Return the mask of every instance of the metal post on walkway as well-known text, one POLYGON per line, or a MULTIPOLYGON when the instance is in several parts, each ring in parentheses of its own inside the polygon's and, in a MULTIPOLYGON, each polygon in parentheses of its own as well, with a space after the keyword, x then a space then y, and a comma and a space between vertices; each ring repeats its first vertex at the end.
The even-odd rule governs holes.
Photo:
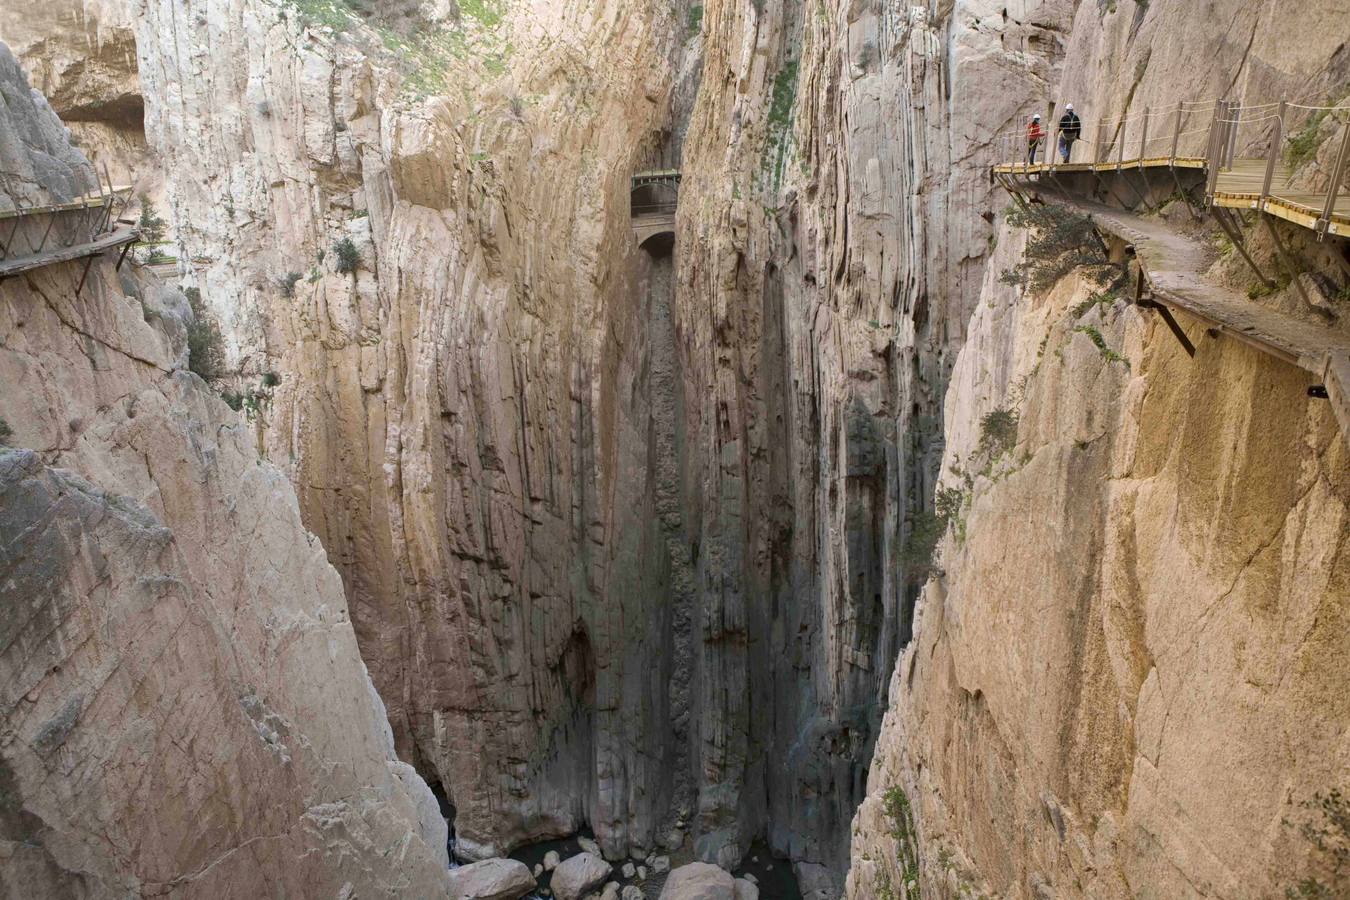
POLYGON ((1174 132, 1169 160, 1169 165, 1174 169, 1179 146, 1179 140, 1182 128, 1183 109, 1186 101, 1184 101, 1178 104, 1174 132))
POLYGON ((1120 124, 1120 132, 1117 144, 1117 164, 1116 168, 1117 172, 1121 171, 1123 167, 1126 130, 1126 122, 1123 118, 1120 124))
POLYGON ((1281 101, 1278 115, 1275 121, 1261 192, 1258 201, 1258 208, 1264 210, 1271 191, 1276 162, 1280 154, 1283 136, 1283 126, 1287 105, 1286 101, 1281 101))
POLYGON ((1106 127, 1104 123, 1099 122, 1097 128, 1097 139, 1094 150, 1093 165, 1101 164, 1104 145, 1104 137, 1106 127))
POLYGON ((1147 143, 1150 115, 1150 109, 1145 107, 1143 122, 1143 128, 1141 136, 1141 147, 1139 157, 1139 165, 1142 170, 1144 164, 1144 160, 1147 154, 1147 143))
POLYGON ((1218 171, 1217 152, 1218 141, 1221 130, 1221 113, 1224 107, 1224 101, 1217 99, 1212 117, 1208 143, 1205 152, 1205 163, 1207 170, 1207 175, 1205 193, 1206 205, 1212 205, 1218 171))
POLYGON ((1350 122, 1347 122, 1343 130, 1341 144, 1337 157, 1328 191, 1327 201, 1322 216, 1316 223, 1315 228, 1318 240, 1322 240, 1329 229, 1331 218, 1334 212, 1339 193, 1341 182, 1345 175, 1347 164, 1347 158, 1350 153, 1350 122))
POLYGON ((1237 101, 1233 101, 1231 105, 1231 119, 1228 124, 1230 130, 1225 153, 1223 167, 1231 169, 1236 152, 1241 115, 1241 107, 1237 101))

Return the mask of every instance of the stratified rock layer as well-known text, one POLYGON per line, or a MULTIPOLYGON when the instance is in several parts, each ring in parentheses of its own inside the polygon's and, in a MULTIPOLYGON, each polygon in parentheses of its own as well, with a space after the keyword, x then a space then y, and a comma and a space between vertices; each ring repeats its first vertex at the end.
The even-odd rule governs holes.
MULTIPOLYGON (((426 784, 396 757, 384 710, 360 659, 339 577, 302 523, 294 492, 283 474, 257 457, 248 426, 186 368, 185 325, 191 315, 184 297, 127 266, 119 275, 110 260, 95 260, 79 292, 83 266, 69 263, 34 271, 0 284, 0 410, 10 448, 0 448, 0 785, 0 893, 11 897, 256 896, 437 896, 446 890, 446 825, 426 784)), ((30 93, 7 50, 0 48, 0 167, 5 179, 0 205, 68 200, 93 185, 93 174, 42 99, 30 93)), ((47 222, 24 218, 17 240, 39 240, 47 222)), ((48 238, 71 242, 82 228, 66 221, 48 238)))

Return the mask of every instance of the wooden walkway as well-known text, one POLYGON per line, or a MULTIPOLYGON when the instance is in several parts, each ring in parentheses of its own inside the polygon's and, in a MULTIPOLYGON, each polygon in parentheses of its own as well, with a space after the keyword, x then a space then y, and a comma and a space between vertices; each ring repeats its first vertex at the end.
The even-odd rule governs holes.
MULTIPOLYGON (((1267 160, 1236 159, 1230 169, 1221 169, 1217 176, 1214 198, 1215 205, 1228 208, 1260 210, 1310 229, 1315 229, 1317 221, 1321 218, 1327 199, 1325 191, 1315 192, 1297 189, 1291 185, 1291 173, 1287 167, 1278 166, 1274 169, 1270 191, 1263 201, 1262 194, 1267 167, 1267 160)), ((1343 237, 1350 237, 1350 195, 1338 198, 1327 225, 1327 233, 1343 237)))
POLYGON ((139 231, 133 227, 123 227, 99 236, 92 241, 63 247, 56 247, 40 253, 0 260, 0 280, 28 271, 52 265, 99 255, 109 250, 128 245, 139 239, 139 231))
POLYGON ((114 198, 131 191, 131 185, 114 186, 108 194, 87 194, 82 197, 60 203, 35 206, 25 206, 6 209, 0 209, 0 221, 34 215, 101 208, 112 202, 114 198))
MULTIPOLYGON (((1274 169, 1269 196, 1262 196, 1268 161, 1262 159, 1236 159, 1230 168, 1222 169, 1217 173, 1213 195, 1214 205, 1226 208, 1262 210, 1273 216, 1313 230, 1324 211, 1327 191, 1317 192, 1297 189, 1291 185, 1291 173, 1287 167, 1279 166, 1274 169)), ((1061 173, 1085 172, 1096 173, 1172 168, 1206 170, 1207 162, 1204 158, 1188 157, 1156 157, 1099 163, 1038 163, 1034 165, 1013 163, 995 166, 992 170, 996 176, 1039 179, 1061 173)), ((1327 224, 1326 233, 1340 237, 1350 237, 1350 191, 1338 199, 1327 224)))

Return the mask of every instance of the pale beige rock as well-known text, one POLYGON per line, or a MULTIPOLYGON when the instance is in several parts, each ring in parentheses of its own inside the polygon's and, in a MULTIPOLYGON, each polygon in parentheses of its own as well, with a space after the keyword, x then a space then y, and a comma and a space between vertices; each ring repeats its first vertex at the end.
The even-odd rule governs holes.
POLYGON ((449 900, 516 900, 534 890, 536 882, 529 869, 524 863, 507 859, 491 859, 459 867, 449 872, 449 900))
MULTIPOLYGON (((1071 278, 1047 295, 1021 298, 997 276, 1018 263, 1024 238, 1002 230, 947 396, 944 484, 965 490, 961 527, 942 543, 941 576, 925 587, 916 634, 891 680, 891 704, 854 829, 848 897, 902 896, 896 819, 887 813, 887 796, 903 790, 913 807, 923 891, 1011 897, 1280 896, 1310 874, 1325 877, 1324 863, 1299 829, 1316 814, 1302 804, 1339 781, 1350 759, 1335 736, 1350 718, 1346 661, 1327 631, 1350 610, 1345 549, 1350 463, 1327 404, 1308 400, 1306 374, 1180 318, 1199 349, 1190 360, 1157 318, 1121 304, 1073 313, 1097 288, 1071 278), (1020 408, 1016 447, 996 461, 980 456, 981 418, 993 409, 1020 408), (1092 326, 1125 363, 1104 356, 1080 327, 1092 326)), ((1331 85, 1346 70, 1326 67, 1341 39, 1320 26, 1330 4, 1283 16, 1274 30, 1246 3, 1189 4, 1153 1, 1146 8, 1123 2, 1115 14, 1083 3, 1064 29, 1067 53, 1055 92, 1090 116, 1153 107, 1227 91, 1255 103, 1303 93, 1299 82, 1331 85)), ((1139 140, 1142 118, 1131 123, 1125 140, 1139 140)))
MULTIPOLYGON (((184 367, 186 301, 141 271, 96 259, 77 297, 82 266, 65 263, 0 283, 0 416, 14 431, 0 454, 0 598, 8 631, 0 647, 0 757, 7 811, 0 841, 0 895, 22 897, 395 895, 444 896, 447 828, 425 783, 396 758, 385 712, 360 659, 339 577, 302 523, 294 492, 283 474, 257 456, 249 426, 184 367)), ((0 47, 0 155, 7 177, 1 203, 65 199, 92 178, 49 108, 19 78, 9 53, 0 47)))
POLYGON ((696 862, 676 868, 672 870, 660 896, 660 900, 733 900, 737 897, 734 879, 723 869, 706 863, 696 862))
POLYGON ((601 886, 611 874, 613 868, 603 858, 591 853, 582 853, 573 856, 561 863, 553 872, 550 883, 553 893, 561 900, 578 900, 592 890, 601 886))

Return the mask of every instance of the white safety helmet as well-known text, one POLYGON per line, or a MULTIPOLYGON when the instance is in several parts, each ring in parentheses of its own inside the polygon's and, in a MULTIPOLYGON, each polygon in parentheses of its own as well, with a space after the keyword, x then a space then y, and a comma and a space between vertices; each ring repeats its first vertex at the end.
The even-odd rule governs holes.
POLYGON ((1074 109, 1074 107, 1072 103, 1067 103, 1065 109, 1066 107, 1066 111, 1072 112, 1074 109))
POLYGON ((1034 114, 1032 118, 1032 121, 1038 121, 1042 118, 1040 114, 1034 114))

